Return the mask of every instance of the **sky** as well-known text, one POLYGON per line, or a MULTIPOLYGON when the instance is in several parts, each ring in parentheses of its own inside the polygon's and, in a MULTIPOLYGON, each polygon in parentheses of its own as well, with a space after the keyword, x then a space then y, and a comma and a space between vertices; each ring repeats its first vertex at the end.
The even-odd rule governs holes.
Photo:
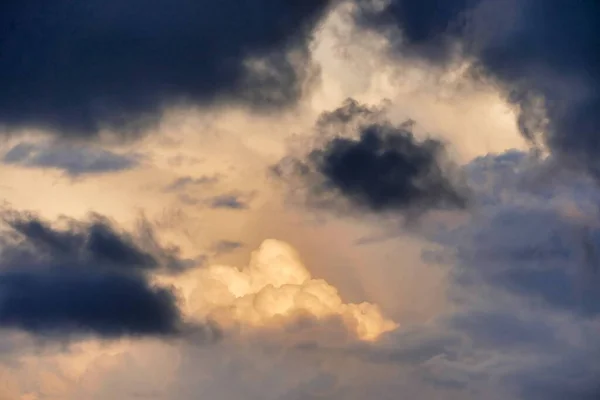
POLYGON ((10 0, 0 2, 0 311, 0 400, 216 399, 299 400, 312 399, 537 400, 600 400, 600 168, 597 155, 600 148, 600 3, 594 0, 315 0, 127 1, 10 0))

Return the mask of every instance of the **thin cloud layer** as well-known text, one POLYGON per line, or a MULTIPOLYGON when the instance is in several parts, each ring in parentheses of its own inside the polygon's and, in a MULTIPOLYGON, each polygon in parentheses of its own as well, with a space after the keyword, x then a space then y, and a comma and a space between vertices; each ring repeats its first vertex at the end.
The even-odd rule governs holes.
POLYGON ((9 0, 0 5, 0 50, 5 61, 0 68, 0 85, 4 88, 0 97, 0 124, 10 129, 35 127, 55 131, 58 135, 84 137, 97 134, 101 129, 111 129, 130 134, 157 120, 163 107, 189 102, 205 104, 224 97, 235 102, 247 102, 254 105, 279 107, 293 102, 301 95, 303 82, 310 72, 307 45, 313 30, 329 5, 328 0, 242 2, 229 0, 216 3, 204 1, 132 1, 116 4, 99 1, 78 3, 62 0, 27 2, 9 0))
POLYGON ((595 399, 600 393, 598 382, 600 371, 595 360, 600 352, 600 342, 597 338, 600 276, 595 267, 599 260, 596 256, 598 221, 596 200, 599 194, 588 178, 557 169, 553 159, 541 160, 534 155, 513 151, 504 154, 483 156, 466 166, 474 203, 472 216, 458 225, 437 224, 428 237, 444 246, 436 262, 449 266, 451 273, 450 301, 457 307, 425 325, 398 330, 383 340, 380 347, 358 349, 356 353, 359 357, 394 368, 403 365, 422 380, 420 384, 443 389, 442 398, 555 399, 568 398, 595 399))
POLYGON ((184 190, 192 186, 198 186, 211 185, 216 184, 220 180, 218 176, 205 176, 194 178, 190 176, 183 176, 185 177, 178 178, 165 188, 165 191, 170 192, 175 192, 184 190))
POLYGON ((80 177, 86 175, 112 173, 129 170, 139 166, 141 157, 135 154, 117 154, 100 148, 77 146, 70 146, 64 143, 53 143, 39 144, 23 142, 12 147, 3 156, 2 160, 5 164, 30 168, 59 170, 71 177, 80 177))
POLYGON ((219 195, 213 197, 206 200, 206 203, 210 208, 215 209, 244 210, 250 207, 249 201, 250 202, 252 196, 241 194, 236 193, 227 194, 219 195))
POLYGON ((491 156, 474 160, 467 168, 471 171, 472 185, 487 196, 481 198, 481 209, 469 224, 442 234, 450 243, 458 237, 462 238, 456 249, 457 262, 462 267, 457 271, 460 285, 471 286, 489 285, 559 310, 591 317, 600 314, 600 286, 598 240, 600 234, 595 200, 599 194, 591 179, 557 171, 552 159, 538 161, 524 153, 514 152, 495 157, 491 156))

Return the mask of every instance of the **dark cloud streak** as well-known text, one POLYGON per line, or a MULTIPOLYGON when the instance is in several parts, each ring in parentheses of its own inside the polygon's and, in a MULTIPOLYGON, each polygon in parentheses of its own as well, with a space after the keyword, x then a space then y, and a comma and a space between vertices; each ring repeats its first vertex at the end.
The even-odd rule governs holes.
POLYGON ((5 164, 33 168, 50 168, 59 170, 71 177, 80 177, 86 175, 93 175, 123 171, 132 169, 140 165, 140 157, 135 154, 120 155, 100 148, 77 146, 70 146, 63 143, 47 144, 36 144, 23 142, 14 146, 5 153, 2 160, 5 164))

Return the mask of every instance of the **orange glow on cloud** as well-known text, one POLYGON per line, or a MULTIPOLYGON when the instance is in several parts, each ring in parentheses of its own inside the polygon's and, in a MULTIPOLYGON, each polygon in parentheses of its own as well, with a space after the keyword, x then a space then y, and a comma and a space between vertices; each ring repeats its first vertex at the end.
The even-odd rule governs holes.
POLYGON ((216 265, 193 272, 193 276, 188 276, 186 280, 189 285, 193 280, 195 288, 188 292, 187 304, 190 317, 203 319, 212 318, 220 322, 232 321, 251 327, 266 326, 301 312, 309 314, 318 320, 333 317, 340 317, 348 329, 353 332, 362 340, 376 340, 381 334, 395 329, 398 325, 394 322, 385 318, 377 305, 366 302, 360 304, 344 303, 335 287, 324 280, 312 278, 296 252, 290 245, 274 239, 264 240, 259 249, 253 252, 248 266, 240 269, 232 266, 216 265))

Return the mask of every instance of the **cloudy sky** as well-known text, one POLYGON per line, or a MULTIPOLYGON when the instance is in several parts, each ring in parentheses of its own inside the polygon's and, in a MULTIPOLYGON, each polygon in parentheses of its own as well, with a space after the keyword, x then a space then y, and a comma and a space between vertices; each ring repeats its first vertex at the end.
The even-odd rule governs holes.
POLYGON ((600 150, 600 3, 594 0, 228 0, 74 1, 64 0, 4 0, 0 10, 0 400, 258 399, 593 400, 600 399, 600 165, 597 155, 600 150))

